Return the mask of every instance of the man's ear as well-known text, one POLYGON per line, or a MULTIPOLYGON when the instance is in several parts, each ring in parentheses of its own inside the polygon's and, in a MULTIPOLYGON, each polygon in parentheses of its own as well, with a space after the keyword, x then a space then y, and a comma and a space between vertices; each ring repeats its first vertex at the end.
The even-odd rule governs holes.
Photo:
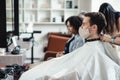
POLYGON ((93 30, 96 30, 97 32, 97 28, 98 28, 96 24, 92 25, 93 30))

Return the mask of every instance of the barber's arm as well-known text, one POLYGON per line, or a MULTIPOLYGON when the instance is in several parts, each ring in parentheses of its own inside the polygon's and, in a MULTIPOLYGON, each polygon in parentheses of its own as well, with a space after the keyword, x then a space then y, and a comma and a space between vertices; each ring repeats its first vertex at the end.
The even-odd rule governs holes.
POLYGON ((120 36, 119 35, 115 36, 101 35, 103 36, 100 36, 101 41, 105 42, 109 42, 113 44, 120 45, 120 36))
POLYGON ((114 41, 114 44, 120 45, 120 37, 116 37, 114 41))

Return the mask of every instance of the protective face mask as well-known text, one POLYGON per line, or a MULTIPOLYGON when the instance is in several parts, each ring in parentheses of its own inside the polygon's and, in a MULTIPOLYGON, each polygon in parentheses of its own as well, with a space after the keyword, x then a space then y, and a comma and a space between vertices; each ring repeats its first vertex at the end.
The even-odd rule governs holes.
POLYGON ((79 30, 79 35, 84 38, 88 38, 88 37, 90 34, 88 29, 84 29, 80 27, 79 30))

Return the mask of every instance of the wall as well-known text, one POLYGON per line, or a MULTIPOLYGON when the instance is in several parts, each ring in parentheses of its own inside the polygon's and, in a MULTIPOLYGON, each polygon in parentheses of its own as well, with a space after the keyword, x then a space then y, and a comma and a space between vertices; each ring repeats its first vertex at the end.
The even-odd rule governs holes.
POLYGON ((80 12, 86 11, 84 12, 90 12, 91 10, 91 0, 80 0, 80 12))
POLYGON ((120 11, 120 0, 92 0, 91 5, 91 11, 96 11, 97 12, 98 11, 101 4, 105 2, 110 3, 113 7, 115 10, 120 11))

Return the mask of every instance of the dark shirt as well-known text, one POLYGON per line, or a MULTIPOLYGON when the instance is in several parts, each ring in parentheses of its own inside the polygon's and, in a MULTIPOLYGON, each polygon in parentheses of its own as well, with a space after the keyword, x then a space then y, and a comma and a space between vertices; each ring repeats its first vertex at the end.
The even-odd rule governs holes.
POLYGON ((120 16, 120 12, 116 12, 115 15, 116 17, 116 19, 117 21, 120 16))
POLYGON ((69 48, 70 44, 74 39, 74 37, 73 37, 66 43, 64 53, 65 54, 69 53, 69 48))
POLYGON ((116 23, 118 26, 118 18, 120 18, 120 12, 116 12, 115 15, 116 23))

